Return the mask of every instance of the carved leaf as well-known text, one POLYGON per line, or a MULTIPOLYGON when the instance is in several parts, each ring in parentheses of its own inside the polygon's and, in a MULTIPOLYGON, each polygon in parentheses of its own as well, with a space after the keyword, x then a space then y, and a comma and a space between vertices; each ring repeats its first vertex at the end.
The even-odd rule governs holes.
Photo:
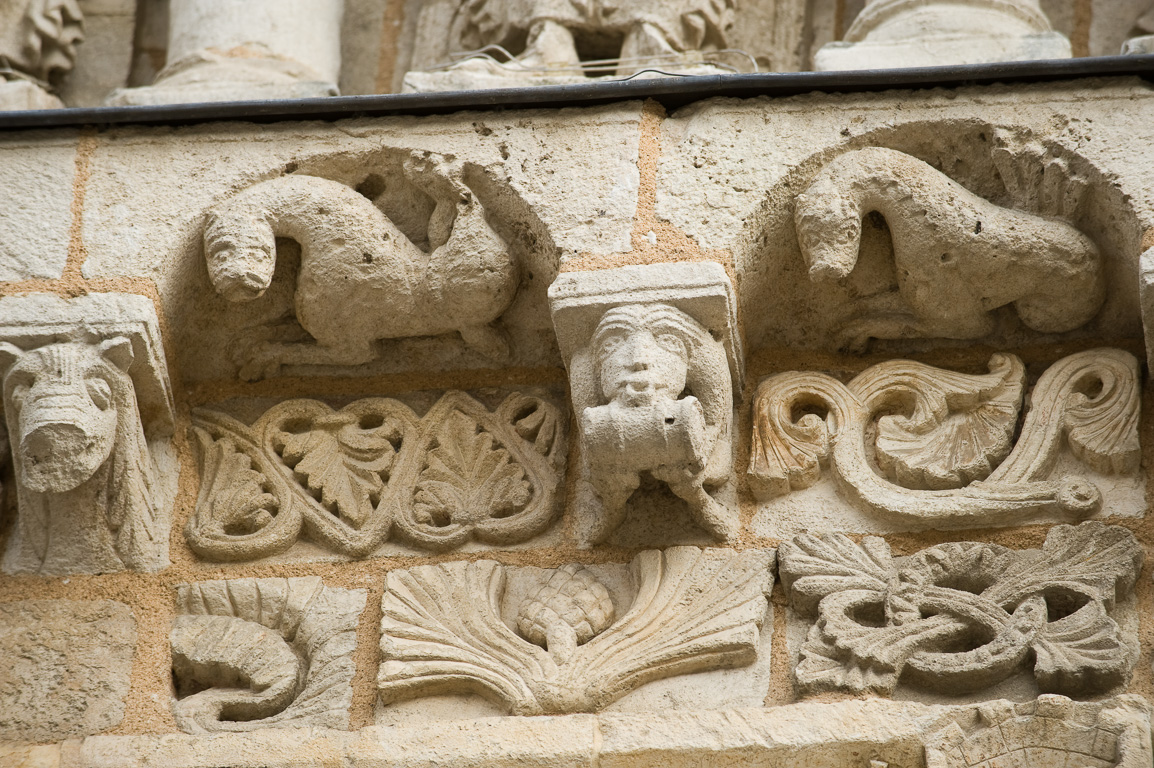
POLYGON ((859 545, 843 534, 828 534, 821 536, 806 534, 797 537, 791 542, 783 542, 779 549, 779 574, 795 608, 807 614, 812 614, 821 600, 828 595, 838 592, 857 589, 884 592, 896 575, 888 545, 882 538, 866 536, 859 545))
POLYGON ((865 402, 871 413, 894 408, 910 408, 909 415, 885 415, 878 418, 875 454, 879 467, 901 486, 913 489, 939 490, 959 487, 984 478, 1009 454, 1025 387, 1025 368, 1014 355, 995 354, 990 361, 990 374, 978 376, 963 374, 907 361, 892 361, 872 367, 851 382, 850 389, 865 402))
POLYGON ((415 496, 419 519, 442 525, 510 516, 528 503, 531 493, 523 471, 511 460, 508 451, 495 444, 492 435, 477 429, 474 423, 460 412, 453 412, 439 429, 436 447, 429 452, 427 468, 420 475, 415 496))
POLYGON ((1071 615, 1044 625, 1032 644, 1036 658, 1034 670, 1040 689, 1044 692, 1058 691, 1071 693, 1092 690, 1106 690, 1126 682, 1130 665, 1124 661, 1132 654, 1122 641, 1117 623, 1109 617, 1103 604, 1099 602, 1090 602, 1071 615))
POLYGON ((186 527, 186 536, 191 547, 200 555, 217 560, 243 560, 269 556, 286 550, 294 543, 301 527, 301 517, 291 492, 264 458, 248 428, 225 415, 199 409, 193 413, 193 432, 200 452, 201 484, 195 513, 186 527))
MULTIPOLYGON (((1127 529, 1091 521, 1076 526, 1060 525, 1051 529, 1039 555, 1031 558, 1019 557, 984 595, 1002 605, 1014 605, 1032 594, 1046 594, 1049 600, 1067 599, 1101 601, 1108 608, 1113 607, 1115 592, 1131 590, 1141 568, 1144 556, 1142 548, 1127 529)), ((1063 608, 1077 607, 1066 604, 1063 608)))
POLYGON ((383 475, 390 469, 395 453, 390 442, 382 437, 367 435, 355 425, 352 415, 341 415, 317 424, 320 428, 285 436, 281 455, 300 480, 329 511, 356 527, 364 525, 378 503, 385 484, 383 475))
POLYGON ((640 588, 629 610, 618 622, 577 649, 567 677, 571 689, 586 689, 591 708, 600 709, 646 682, 692 672, 749 665, 756 660, 759 631, 766 613, 774 563, 773 551, 744 551, 675 547, 662 551, 646 550, 637 556, 631 566, 640 588))
POLYGON ((493 561, 424 566, 388 573, 382 604, 382 657, 377 683, 383 703, 442 692, 473 692, 521 714, 540 713, 528 680, 544 678, 552 663, 545 651, 517 637, 500 619, 499 599, 504 590, 504 569, 493 561))

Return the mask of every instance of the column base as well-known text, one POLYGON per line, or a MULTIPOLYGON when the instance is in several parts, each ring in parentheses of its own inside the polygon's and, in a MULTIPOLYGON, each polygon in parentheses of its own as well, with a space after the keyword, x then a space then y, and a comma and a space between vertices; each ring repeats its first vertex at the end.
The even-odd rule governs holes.
POLYGON ((59 109, 65 107, 60 99, 43 88, 29 81, 23 80, 4 81, 0 79, 0 111, 59 109))
POLYGON ((814 71, 833 71, 919 67, 988 63, 1010 61, 1071 58, 1072 54, 1069 39, 1057 32, 1044 32, 1035 34, 1010 36, 978 35, 935 35, 900 41, 871 42, 865 41, 852 43, 836 42, 826 44, 817 53, 814 60, 814 71))

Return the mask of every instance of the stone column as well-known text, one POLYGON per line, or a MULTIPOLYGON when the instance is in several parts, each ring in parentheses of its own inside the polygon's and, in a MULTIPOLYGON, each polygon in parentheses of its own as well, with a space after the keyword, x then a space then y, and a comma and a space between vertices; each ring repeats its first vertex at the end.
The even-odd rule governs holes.
POLYGON ((985 63, 1002 61, 1071 58, 1069 39, 1052 29, 1036 0, 870 0, 847 32, 843 40, 825 45, 815 54, 814 69, 819 71, 881 69, 985 63))
POLYGON ((171 0, 167 65, 151 87, 118 90, 107 102, 113 105, 131 105, 302 98, 338 95, 337 81, 340 69, 340 30, 345 0, 171 0))
POLYGON ((83 17, 76 0, 8 0, 0 3, 0 110, 37 109, 59 108, 64 106, 54 92, 59 80, 72 69, 76 59, 76 47, 83 39, 83 17))

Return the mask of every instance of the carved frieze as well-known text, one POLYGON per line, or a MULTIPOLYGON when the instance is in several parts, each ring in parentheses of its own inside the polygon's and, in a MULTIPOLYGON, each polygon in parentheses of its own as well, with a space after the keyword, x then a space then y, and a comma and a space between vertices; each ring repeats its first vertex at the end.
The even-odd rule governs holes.
POLYGON ((739 524, 735 500, 721 489, 732 477, 733 392, 740 389, 742 369, 733 290, 722 266, 712 263, 649 265, 561 275, 549 290, 555 328, 569 374, 573 405, 580 428, 588 502, 578 509, 581 541, 585 547, 604 540, 624 521, 629 500, 646 474, 665 484, 688 505, 693 519, 715 538, 726 542, 736 536, 739 524))
POLYGON ((1065 357, 1046 370, 1032 391, 1030 408, 1016 433, 1026 386, 1024 365, 1012 354, 994 354, 988 375, 962 374, 908 361, 892 361, 873 366, 846 384, 824 374, 792 372, 775 375, 761 382, 754 397, 753 439, 749 477, 753 489, 763 500, 815 484, 827 464, 847 501, 881 517, 909 524, 954 527, 1014 523, 1042 510, 1075 520, 1099 511, 1103 495, 1088 478, 1074 474, 1054 476, 1055 461, 1067 447, 1081 464, 1101 474, 1127 474, 1137 472, 1140 456, 1138 433, 1140 391, 1137 360, 1129 353, 1114 349, 1096 349, 1065 357))
POLYGON ((1126 643, 1113 616, 1116 598, 1131 593, 1143 561, 1143 549, 1129 530, 1089 521, 1076 526, 1060 525, 1051 529, 1041 550, 1020 552, 996 545, 973 542, 941 543, 902 560, 893 558, 884 539, 866 536, 860 544, 841 534, 803 535, 779 547, 779 573, 795 611, 815 618, 794 673, 800 689, 806 693, 829 691, 892 693, 900 680, 948 695, 984 689, 1029 666, 1041 691, 1082 696, 1101 694, 1127 681, 1137 650, 1126 643))
POLYGON ((925 742, 926 768, 983 768, 996 765, 1000 768, 1033 768, 1069 765, 1108 768, 1146 768, 1154 763, 1151 741, 1150 706, 1139 696, 1122 696, 1100 703, 1075 702, 1063 696, 1048 693, 1035 700, 1016 704, 1006 700, 985 703, 963 722, 955 722, 929 736, 925 742))
POLYGON ((122 294, 91 294, 71 300, 45 295, 0 298, 0 373, 3 383, 3 404, 16 479, 17 521, 4 558, 4 570, 49 575, 110 572, 125 570, 155 571, 167 566, 172 477, 162 478, 155 459, 165 454, 172 427, 172 401, 154 308, 146 297, 122 294))
POLYGON ((313 176, 287 175, 258 183, 209 211, 204 236, 208 273, 215 290, 230 301, 243 302, 259 298, 271 284, 277 263, 276 237, 290 237, 301 245, 301 263, 295 295, 295 318, 313 342, 279 342, 257 336, 238 346, 241 378, 255 379, 276 374, 283 365, 352 366, 376 359, 375 340, 459 333, 467 345, 495 360, 507 360, 511 349, 503 331, 491 324, 508 308, 517 293, 520 271, 504 240, 489 226, 484 206, 463 178, 464 163, 450 156, 414 152, 403 165, 406 179, 435 202, 428 224, 426 250, 420 247, 365 196, 339 182, 313 176))
POLYGON ((187 732, 248 731, 268 727, 314 727, 347 728, 355 663, 356 630, 367 591, 330 588, 314 577, 220 580, 179 586, 176 617, 170 637, 177 699, 172 704, 178 725, 187 732))
POLYGON ((352 557, 366 556, 394 535, 419 548, 443 551, 473 540, 496 544, 520 543, 542 532, 556 517, 566 449, 565 420, 556 407, 538 397, 511 393, 494 412, 463 392, 447 392, 420 418, 401 401, 383 398, 360 399, 338 410, 314 400, 289 400, 272 407, 250 427, 223 413, 202 409, 194 412, 193 429, 201 453, 202 481, 196 511, 185 530, 190 545, 199 555, 211 560, 247 560, 284 552, 302 535, 332 551, 352 557))
POLYGON ((544 572, 507 624, 502 618, 507 568, 493 561, 447 563, 389 572, 382 604, 382 663, 378 679, 381 700, 387 703, 439 693, 475 693, 520 716, 596 711, 647 682, 692 672, 745 666, 754 662, 772 580, 773 552, 769 550, 736 551, 677 547, 662 551, 646 550, 630 564, 637 588, 631 605, 614 605, 606 589, 589 570, 575 564, 544 572))
POLYGON ((845 279, 858 263, 864 215, 879 212, 890 229, 898 290, 870 297, 840 331, 842 343, 860 350, 871 338, 890 339, 920 337, 965 339, 985 337, 995 328, 993 309, 1012 304, 1024 325, 1044 333, 1064 332, 1080 327, 1093 318, 1104 302, 1106 282, 1100 250, 1089 237, 1062 220, 993 205, 921 160, 895 150, 873 147, 845 153, 824 167, 797 200, 794 215, 801 251, 812 280, 829 281, 845 279))

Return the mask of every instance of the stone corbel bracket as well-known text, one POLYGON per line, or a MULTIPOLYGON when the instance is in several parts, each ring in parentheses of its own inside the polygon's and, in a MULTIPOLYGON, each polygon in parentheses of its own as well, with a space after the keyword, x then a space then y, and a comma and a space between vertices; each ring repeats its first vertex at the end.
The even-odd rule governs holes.
POLYGON ((622 267, 609 270, 561 274, 547 292, 559 347, 569 374, 572 400, 582 438, 584 480, 590 503, 578 503, 578 534, 583 547, 603 541, 624 521, 626 504, 645 472, 664 482, 688 504, 693 518, 718 540, 731 541, 738 533, 736 504, 718 499, 718 492, 732 476, 733 396, 743 388, 744 364, 733 287, 722 265, 715 263, 676 263, 622 267))
POLYGON ((4 559, 4 570, 49 575, 159 570, 168 564, 169 517, 173 488, 162 482, 156 461, 173 431, 173 400, 154 307, 147 297, 123 294, 91 294, 72 299, 40 294, 0 298, 0 373, 3 377, 3 408, 13 454, 18 500, 18 519, 4 559))

